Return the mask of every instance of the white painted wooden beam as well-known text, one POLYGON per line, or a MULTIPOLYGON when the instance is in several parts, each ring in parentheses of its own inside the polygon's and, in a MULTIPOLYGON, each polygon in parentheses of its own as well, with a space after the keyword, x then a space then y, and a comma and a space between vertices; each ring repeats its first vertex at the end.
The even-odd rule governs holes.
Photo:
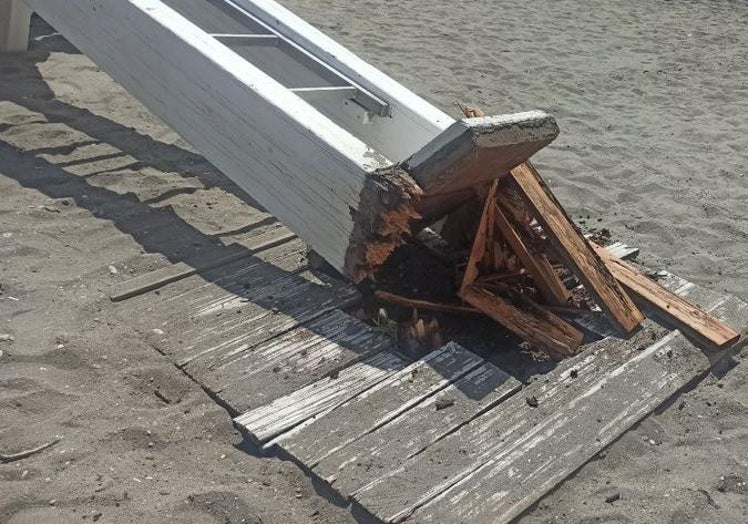
POLYGON ((363 60, 346 48, 273 0, 230 0, 236 5, 244 9, 263 22, 350 78, 360 86, 387 101, 392 109, 392 118, 376 120, 367 123, 381 134, 377 137, 383 144, 379 146, 369 142, 394 161, 402 161, 417 151, 454 123, 454 119, 373 66, 363 60), (398 128, 408 130, 402 133, 397 132, 398 128))
POLYGON ((32 11, 22 0, 0 0, 0 52, 14 52, 25 51, 28 46, 30 19, 32 11))
MULTIPOLYGON (((30 6, 152 111, 197 148, 203 155, 308 243, 338 270, 356 280, 367 249, 349 250, 349 246, 365 241, 367 227, 356 223, 358 208, 378 209, 377 203, 361 203, 362 191, 374 199, 386 192, 386 180, 379 179, 372 187, 367 187, 367 173, 391 164, 387 159, 323 115, 309 104, 163 3, 157 0, 29 0, 30 6)), ((399 204, 407 208, 407 194, 403 199, 395 199, 390 207, 395 213, 399 204)))

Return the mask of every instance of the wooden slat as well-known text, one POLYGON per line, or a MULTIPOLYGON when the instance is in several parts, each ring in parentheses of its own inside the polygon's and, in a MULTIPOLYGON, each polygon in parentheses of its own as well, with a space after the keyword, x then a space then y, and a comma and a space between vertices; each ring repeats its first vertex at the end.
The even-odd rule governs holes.
POLYGON ((299 274, 285 276, 248 290, 237 296, 226 296, 217 301, 195 308, 197 312, 190 318, 165 325, 160 329, 165 333, 151 335, 152 343, 159 349, 172 355, 182 367, 201 357, 220 358, 243 347, 250 347, 296 327, 336 308, 350 306, 360 299, 356 289, 331 279, 322 280, 316 275, 305 271, 299 274))
POLYGON ((323 379, 266 405, 250 411, 235 418, 235 422, 255 443, 262 444, 313 417, 333 409, 406 367, 406 362, 395 355, 387 352, 382 352, 339 372, 336 376, 323 379))
MULTIPOLYGON (((232 350, 209 352, 185 365, 185 371, 216 397, 236 415, 271 402, 390 347, 392 342, 389 337, 375 331, 367 325, 342 311, 335 309, 326 314, 283 334, 254 345, 248 344, 249 336, 243 337, 244 343, 228 345, 232 350)), ((258 328, 250 323, 252 331, 258 328)))
POLYGON ((451 434, 486 411, 506 400, 521 389, 521 383, 490 363, 485 363, 455 383, 450 385, 375 431, 367 434, 323 458, 313 469, 314 473, 328 482, 343 496, 348 497, 376 478, 383 476, 399 468, 403 462, 451 434))
POLYGON ((178 262, 125 281, 114 287, 110 294, 110 298, 114 303, 155 290, 189 276, 207 271, 253 255, 257 253, 285 243, 293 239, 295 235, 288 230, 284 229, 275 229, 251 239, 247 245, 236 243, 231 244, 220 250, 223 253, 227 252, 231 254, 218 257, 213 253, 203 253, 188 261, 178 262))
POLYGON ((693 332, 717 347, 721 348, 735 342, 740 336, 737 332, 696 305, 668 290, 643 274, 633 266, 613 256, 605 249, 592 243, 592 245, 608 266, 615 278, 642 300, 654 307, 662 314, 675 323, 678 328, 693 332))
POLYGON ((576 275, 618 329, 625 333, 629 333, 639 325, 644 317, 608 270, 603 262, 588 245, 584 238, 578 231, 537 172, 528 161, 512 170, 510 175, 516 183, 526 201, 530 205, 534 215, 552 241, 569 267, 576 275))
POLYGON ((568 323, 552 313, 536 305, 527 299, 523 300, 522 307, 517 307, 505 299, 475 285, 461 289, 460 294, 461 298, 487 315, 523 339, 555 355, 564 356, 572 355, 582 342, 583 334, 568 323))
POLYGON ((506 412, 505 424, 493 426, 503 436, 480 465, 468 472, 461 472, 459 482, 417 511, 410 522, 444 524, 467 522, 482 524, 509 522, 643 417, 695 379, 703 376, 709 368, 708 360, 678 332, 673 332, 656 343, 634 354, 628 353, 627 360, 608 374, 595 376, 592 382, 578 388, 570 376, 567 384, 576 393, 572 399, 533 393, 539 402, 537 409, 518 402, 512 417, 506 412), (521 422, 515 430, 506 430, 512 423, 521 422))
MULTIPOLYGON (((412 515, 413 521, 438 522, 442 524, 469 522, 506 522, 511 511, 500 506, 510 495, 531 503, 585 462, 597 452, 679 389, 709 368, 706 358, 677 333, 669 334, 660 328, 651 326, 626 341, 607 339, 596 343, 587 351, 563 362, 542 381, 535 382, 526 388, 521 396, 514 397, 405 463, 392 474, 376 479, 356 494, 354 499, 383 522, 398 522, 412 515), (508 485, 488 479, 481 486, 480 475, 494 471, 489 466, 501 462, 500 470, 513 482, 508 485), (517 484, 518 480, 538 474, 526 485, 517 484), (535 398, 538 407, 531 406, 525 398, 535 398), (469 481, 473 493, 463 488, 469 481), (660 339, 652 344, 652 337, 660 339)), ((516 502, 511 505, 512 515, 518 506, 516 502)))
POLYGON ((483 363, 483 359, 454 343, 450 343, 430 353, 371 389, 354 398, 345 404, 305 426, 298 431, 293 431, 281 436, 275 443, 281 446, 285 452, 311 469, 321 460, 348 444, 388 423, 399 416, 409 417, 408 410, 472 371, 483 363))

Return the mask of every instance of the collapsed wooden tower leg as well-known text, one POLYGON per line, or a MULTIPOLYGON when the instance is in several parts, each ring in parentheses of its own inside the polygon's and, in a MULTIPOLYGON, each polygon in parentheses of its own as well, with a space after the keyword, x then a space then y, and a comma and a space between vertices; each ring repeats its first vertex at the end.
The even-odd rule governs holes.
POLYGON ((17 52, 27 50, 28 45, 30 21, 32 10, 21 0, 0 0, 0 52, 17 52))
POLYGON ((617 329, 627 334, 637 328, 643 319, 643 315, 612 275, 606 266, 577 229, 533 166, 527 161, 510 171, 510 176, 516 183, 524 199, 545 232, 555 246, 558 253, 583 284, 617 329))

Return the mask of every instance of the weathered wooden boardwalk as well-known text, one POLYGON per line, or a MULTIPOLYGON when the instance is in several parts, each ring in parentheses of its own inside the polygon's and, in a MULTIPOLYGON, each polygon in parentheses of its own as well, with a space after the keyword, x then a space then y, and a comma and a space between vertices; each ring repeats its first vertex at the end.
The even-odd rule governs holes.
MULTIPOLYGON (((132 279, 111 293, 121 304, 119 310, 149 336, 152 344, 200 384, 235 417, 235 422, 257 446, 291 459, 328 484, 358 510, 383 522, 478 523, 506 522, 518 516, 642 418, 683 389, 704 377, 710 369, 710 356, 680 332, 650 320, 628 340, 616 338, 603 316, 592 312, 577 323, 601 338, 527 386, 467 349, 450 343, 414 362, 396 353, 389 338, 344 311, 360 299, 354 288, 309 269, 304 244, 280 226, 237 247, 239 253, 219 260, 201 259, 202 267, 175 265, 132 279)), ((714 293, 663 271, 660 283, 697 303, 738 330, 748 325, 748 305, 733 297, 714 293)), ((636 251, 618 243, 608 248, 615 256, 626 256, 636 251)))

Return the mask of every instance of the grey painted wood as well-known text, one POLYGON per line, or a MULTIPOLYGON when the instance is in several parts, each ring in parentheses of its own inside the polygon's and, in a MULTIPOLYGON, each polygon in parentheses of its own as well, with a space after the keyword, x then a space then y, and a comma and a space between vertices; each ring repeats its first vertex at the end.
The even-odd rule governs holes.
POLYGON ((298 430, 283 435, 275 442, 298 461, 311 468, 324 458, 342 447, 390 422, 427 398, 470 372, 483 363, 483 359, 454 343, 450 343, 430 353, 378 385, 358 396, 331 412, 298 430))
POLYGON ((219 251, 222 255, 218 256, 213 252, 201 254, 189 260, 175 263, 170 265, 122 282, 115 286, 110 293, 110 300, 117 302, 161 288, 168 284, 195 274, 204 272, 250 256, 257 253, 285 243, 295 238, 295 234, 284 228, 271 230, 251 239, 246 245, 239 243, 232 244, 219 251))
POLYGON ((407 363, 399 357, 389 352, 381 352, 359 363, 342 370, 334 376, 327 377, 261 407, 252 410, 235 418, 235 422, 255 443, 262 444, 306 421, 313 417, 332 410, 359 394, 367 390, 406 367, 407 363))
MULTIPOLYGON (((313 468, 314 473, 328 482, 343 496, 348 497, 373 480, 392 472, 401 466, 404 461, 444 438, 480 415, 521 390, 521 383, 490 363, 485 363, 458 381, 451 384, 378 429, 363 436, 321 459, 313 468)), ((435 479, 429 474, 427 478, 435 479)))
MULTIPOLYGON (((677 332, 670 333, 648 322, 648 326, 626 342, 609 338, 598 342, 582 353, 561 363, 557 368, 516 396, 409 460, 392 473, 374 480, 354 495, 355 500, 373 514, 385 522, 397 522, 408 517, 446 524, 454 522, 503 522, 502 513, 491 514, 495 499, 508 500, 501 483, 488 482, 480 493, 481 502, 474 502, 479 492, 472 494, 462 489, 466 482, 477 481, 479 475, 493 471, 489 465, 501 463, 505 474, 520 477, 542 466, 544 475, 559 482, 655 407, 709 368, 708 360, 677 332), (530 396, 538 400, 538 407, 531 407, 527 401, 530 396), (449 495, 458 493, 463 501, 449 495), (531 466, 529 470, 522 469, 525 463, 531 466)), ((536 501, 549 487, 528 483, 510 495, 536 501)))
POLYGON ((353 288, 335 279, 307 271, 306 245, 298 239, 255 254, 248 258, 186 278, 168 285, 158 291, 158 295, 151 293, 133 298, 121 303, 120 315, 135 319, 157 349, 170 356, 180 365, 184 366, 194 359, 210 353, 221 355, 260 343, 338 307, 348 305, 358 300, 358 292, 353 288))
POLYGON ((161 0, 166 4, 208 33, 257 34, 270 33, 264 27, 246 16, 242 16, 241 12, 224 0, 161 0))
POLYGON ((460 473, 459 482, 416 511, 410 522, 444 524, 470 522, 475 524, 509 522, 655 408, 709 369, 709 363, 703 354, 678 332, 672 332, 655 344, 632 355, 621 365, 608 374, 596 376, 592 383, 578 390, 572 399, 539 396, 537 409, 524 404, 516 407, 516 414, 522 417, 522 423, 514 430, 507 431, 508 424, 494 425, 494 435, 502 439, 473 471, 460 473))
POLYGON ((391 339, 344 312, 336 309, 290 331, 255 345, 242 344, 232 351, 221 353, 221 359, 214 352, 206 354, 206 358, 194 359, 184 369, 203 386, 210 391, 236 414, 267 404, 383 350, 388 349, 392 344, 391 339))

